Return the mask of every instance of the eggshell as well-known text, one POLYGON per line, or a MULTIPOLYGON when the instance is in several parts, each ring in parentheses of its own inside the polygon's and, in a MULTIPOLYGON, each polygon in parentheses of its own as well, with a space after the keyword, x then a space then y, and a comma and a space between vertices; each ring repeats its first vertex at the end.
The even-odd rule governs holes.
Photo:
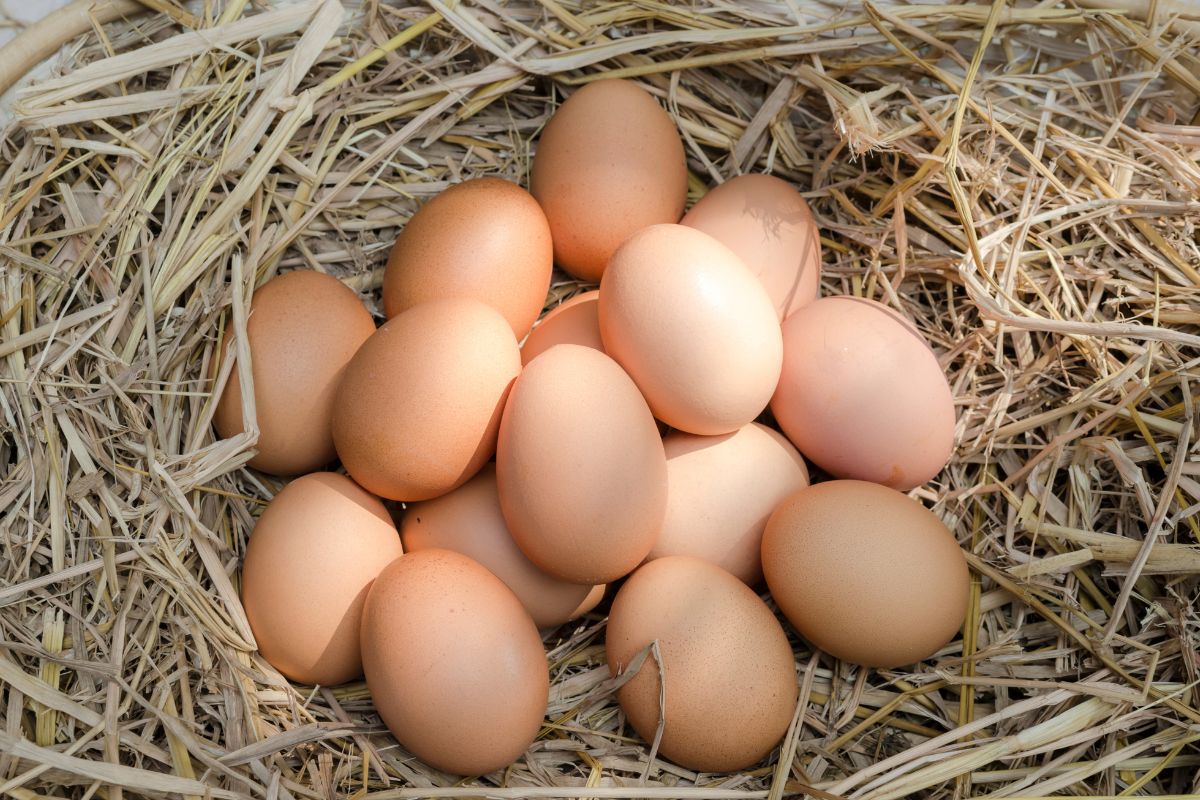
POLYGON ((544 305, 554 263, 549 225, 542 210, 530 194, 512 182, 486 176, 451 186, 424 205, 407 223, 391 251, 384 277, 382 296, 388 318, 422 302, 449 297, 472 298, 490 305, 502 313, 519 339, 529 331, 544 305))
POLYGON ((576 295, 553 309, 537 323, 522 346, 522 360, 525 365, 538 355, 556 344, 578 344, 604 352, 598 321, 598 290, 593 290, 576 295))
POLYGON ((682 142, 673 122, 652 96, 632 81, 610 79, 593 82, 576 91, 558 109, 542 131, 533 162, 530 183, 531 192, 544 209, 552 231, 555 262, 570 274, 588 281, 598 282, 611 255, 623 240, 647 225, 679 222, 686 201, 687 173, 682 142))
POLYGON ((731 432, 754 420, 766 406, 779 379, 782 356, 782 340, 777 316, 765 289, 733 252, 703 232, 680 225, 655 225, 632 236, 614 253, 600 288, 599 321, 605 349, 635 381, 656 416, 673 427, 695 434, 716 435, 731 432))
POLYGON ((393 318, 368 339, 346 369, 335 401, 333 431, 338 454, 350 475, 368 490, 393 500, 416 501, 440 496, 469 480, 493 455, 502 410, 511 382, 520 370, 519 348, 510 327, 498 311, 473 299, 445 299, 417 305, 393 318))
MULTIPOLYGON (((762 600, 741 581, 708 562, 685 556, 670 556, 645 564, 626 581, 613 601, 605 640, 610 674, 625 673, 642 650, 656 640, 665 676, 665 717, 660 754, 688 769, 706 772, 721 772, 745 769, 759 762, 777 745, 788 728, 798 698, 793 654, 782 627, 762 600)), ((618 701, 630 724, 647 741, 653 741, 659 720, 661 682, 659 664, 649 654, 634 677, 617 690, 618 701)))
POLYGON ((362 655, 367 685, 380 715, 401 745, 431 767, 457 775, 480 775, 506 767, 524 753, 538 733, 548 703, 548 665, 537 629, 518 599, 501 580, 470 558, 447 550, 431 549, 408 554, 385 567, 372 588, 363 614, 362 655))
MULTIPOLYGON (((276 475, 292 475, 316 470, 336 458, 331 429, 331 418, 335 393, 342 371, 363 342, 376 331, 372 317, 355 293, 333 277, 309 270, 298 270, 274 277, 254 292, 247 327, 259 435, 256 455, 248 462, 251 467, 276 475)), ((214 426, 223 439, 244 432, 240 378, 236 369, 231 373, 214 411, 214 426)), ((236 352, 231 348, 223 351, 233 358, 236 352)))
POLYGON ((952 534, 936 516, 919 503, 894 490, 864 481, 836 480, 801 489, 782 502, 768 521, 762 544, 763 569, 772 596, 799 633, 812 644, 839 659, 875 667, 900 667, 929 657, 954 638, 965 617, 969 591, 969 576, 965 558, 952 534))
POLYGON ((666 503, 666 459, 653 417, 631 379, 606 355, 584 346, 565 344, 554 346, 530 362, 515 383, 501 423, 496 462, 499 495, 503 515, 518 546, 541 570, 568 581, 584 584, 608 583, 630 572, 647 555, 662 522, 666 503))
POLYGON ((782 430, 804 455, 834 476, 872 481, 903 491, 932 479, 948 461, 954 446, 955 415, 951 391, 935 355, 917 331, 899 315, 879 303, 867 299, 838 296, 815 301, 784 322, 784 367, 770 407, 782 430))
POLYGON ((664 437, 668 476, 667 512, 649 559, 672 555, 691 555, 715 564, 752 586, 762 579, 760 544, 766 521, 779 502, 798 489, 808 485, 808 472, 802 458, 782 434, 754 422, 730 434, 706 437, 675 431, 664 437))
POLYGON ((759 174, 737 176, 709 191, 686 214, 681 223, 707 233, 731 249, 759 279, 767 290, 781 320, 818 297, 821 260, 819 232, 807 202, 789 183, 777 177, 759 174))
POLYGON ((454 551, 474 559, 502 580, 518 597, 539 628, 555 627, 592 609, 603 595, 603 586, 595 587, 562 581, 539 570, 522 552, 513 540, 502 515, 494 466, 489 464, 467 483, 442 497, 408 506, 401 524, 401 535, 408 553, 437 547, 454 551))
POLYGON ((362 675, 359 634, 362 611, 370 585, 383 568, 403 552, 400 538, 383 504, 343 475, 320 471, 295 479, 281 490, 262 513, 249 538, 242 570, 242 602, 262 656, 288 678, 303 683, 337 685, 362 675))

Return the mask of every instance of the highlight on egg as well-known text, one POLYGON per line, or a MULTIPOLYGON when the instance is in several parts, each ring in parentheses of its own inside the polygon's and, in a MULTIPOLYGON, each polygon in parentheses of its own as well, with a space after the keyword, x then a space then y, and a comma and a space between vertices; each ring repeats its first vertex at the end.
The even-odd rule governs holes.
POLYGON ((633 378, 657 418, 675 428, 699 435, 717 435, 732 432, 754 420, 766 407, 779 380, 783 354, 781 333, 776 312, 764 287, 731 250, 703 232, 682 225, 668 224, 647 227, 625 241, 614 254, 600 284, 599 321, 604 348, 633 378))

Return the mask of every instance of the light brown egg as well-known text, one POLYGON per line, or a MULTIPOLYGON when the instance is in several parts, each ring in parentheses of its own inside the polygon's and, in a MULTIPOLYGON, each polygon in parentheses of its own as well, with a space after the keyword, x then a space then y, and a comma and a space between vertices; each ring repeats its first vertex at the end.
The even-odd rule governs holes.
MULTIPOLYGON (((746 769, 762 760, 782 740, 794 711, 798 695, 793 654, 783 629, 765 603, 742 582, 708 562, 685 556, 668 556, 639 567, 618 592, 611 607, 605 646, 611 675, 625 673, 645 646, 657 640, 665 679, 665 716, 660 754, 689 770, 720 772, 746 769)), ((647 741, 653 741, 660 716, 660 668, 653 655, 648 655, 635 676, 617 690, 618 701, 630 724, 647 741)))
MULTIPOLYGON (((251 356, 257 422, 260 432, 255 456, 248 462, 251 467, 276 475, 292 475, 316 470, 336 458, 331 430, 331 417, 337 384, 346 365, 364 341, 376 331, 372 317, 356 294, 334 277, 308 270, 297 270, 273 278, 254 292, 247 324, 248 345, 251 356)), ((244 432, 241 384, 235 367, 215 408, 214 425, 222 439, 244 432)), ((236 351, 231 347, 223 350, 232 358, 236 351)))
POLYGON ((602 353, 580 345, 564 344, 552 347, 529 363, 514 385, 502 419, 496 458, 499 495, 504 517, 517 545, 541 570, 568 581, 589 585, 610 582, 632 571, 648 554, 662 521, 666 503, 666 460, 655 422, 636 386, 617 364, 602 353))
POLYGON ((779 379, 783 347, 778 320, 765 289, 733 252, 705 233, 680 225, 657 225, 644 229, 627 240, 612 257, 600 288, 599 321, 605 349, 635 381, 656 416, 673 427, 702 436, 729 433, 754 420, 766 406, 779 379))
POLYGON ((840 659, 873 667, 900 667, 928 658, 954 638, 965 617, 969 591, 969 576, 965 558, 953 535, 935 515, 919 503, 888 487, 862 481, 836 480, 801 489, 781 503, 768 522, 762 544, 763 569, 772 595, 795 629, 815 646, 840 659))
POLYGON ((586 84, 564 102, 543 129, 532 164, 530 190, 545 211, 553 236, 555 261, 561 268, 581 279, 598 282, 612 253, 623 240, 647 225, 679 222, 686 201, 687 173, 682 142, 674 124, 652 96, 634 82, 609 79, 586 84))
POLYGON ((821 260, 819 232, 807 202, 789 183, 777 177, 759 174, 737 176, 709 191, 686 214, 681 223, 709 234, 735 252, 766 288, 781 320, 818 297, 821 260))
POLYGON ((542 210, 530 194, 514 183, 491 176, 455 184, 425 204, 407 223, 392 248, 384 278, 382 297, 389 318, 419 303, 449 297, 472 298, 493 306, 505 317, 519 340, 529 331, 545 303, 553 265, 552 246, 549 225, 542 210))
POLYGON ((299 682, 330 686, 358 678, 362 673, 359 632, 362 611, 370 584, 384 567, 403 553, 401 540, 383 503, 340 474, 319 471, 296 479, 281 490, 262 513, 249 539, 242 571, 242 603, 263 657, 286 677, 299 682))
POLYGON ((592 609, 603 595, 603 586, 595 587, 562 581, 539 570, 522 552, 513 540, 502 515, 494 465, 487 464, 475 477, 459 488, 439 498, 411 505, 406 509, 401 525, 401 533, 407 553, 436 547, 451 550, 472 558, 501 579, 518 597, 539 628, 553 628, 592 609))
POLYGON ((598 291, 594 290, 576 295, 552 310, 537 323, 522 346, 522 360, 525 365, 538 355, 556 344, 578 344, 604 352, 598 321, 598 291))
POLYGON ((877 482, 903 491, 932 479, 947 462, 954 448, 955 412, 950 388, 935 355, 915 328, 895 312, 872 300, 842 296, 822 298, 797 312, 784 323, 784 367, 770 407, 781 428, 802 453, 833 476, 877 482))
POLYGON ((672 555, 690 555, 709 561, 752 586, 762 579, 760 544, 767 519, 780 501, 809 483, 807 469, 801 456, 781 434, 755 422, 731 434, 707 437, 673 431, 664 438, 668 475, 667 512, 649 559, 672 555))
POLYGON ((520 352, 511 328, 497 310, 472 299, 445 299, 417 305, 388 321, 362 347, 346 369, 334 406, 333 432, 338 454, 350 475, 371 492, 394 500, 415 501, 438 497, 468 481, 493 455, 500 418, 511 382, 520 370, 520 352))
POLYGON ((448 773, 475 776, 502 769, 521 756, 537 736, 547 706, 549 682, 547 662, 538 631, 516 596, 487 569, 463 555, 446 550, 432 549, 407 554, 384 569, 372 587, 362 619, 363 662, 367 685, 379 713, 400 744, 430 766, 448 773))

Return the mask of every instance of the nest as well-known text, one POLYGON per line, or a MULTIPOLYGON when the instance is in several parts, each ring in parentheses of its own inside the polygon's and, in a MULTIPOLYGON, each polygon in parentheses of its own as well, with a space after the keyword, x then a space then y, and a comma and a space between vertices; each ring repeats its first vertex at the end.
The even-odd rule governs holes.
MULTIPOLYGON (((293 2, 104 0, 84 32, 55 57, 53 74, 18 93, 0 151, 0 794, 12 798, 404 798, 408 797, 849 798, 1166 794, 1200 792, 1200 706, 1197 701, 1200 466, 1194 454, 1200 334, 1200 169, 1197 164, 1200 56, 1194 21, 1044 3, 912 5, 890 2, 477 0, 399 6, 371 0, 343 8, 336 0, 293 2), (544 728, 529 752, 507 770, 464 783, 413 760, 384 729, 361 682, 331 689, 291 685, 259 657, 238 598, 238 566, 256 515, 282 483, 244 467, 257 433, 216 441, 209 423, 227 368, 210 377, 224 330, 242 334, 252 290, 279 271, 305 267, 339 276, 378 314, 382 267, 397 232, 425 198, 462 179, 489 173, 524 183, 538 130, 571 87, 602 76, 635 77, 667 107, 685 137, 693 201, 707 186, 746 171, 771 171, 804 189, 824 234, 824 292, 874 297, 910 317, 935 347, 958 401, 958 448, 942 475, 914 493, 946 520, 968 555, 974 581, 964 634, 914 671, 863 669, 834 661, 794 639, 801 699, 782 749, 745 774, 698 775, 656 758, 622 721, 603 658, 604 615, 595 614, 547 636, 553 683, 544 728)), ((556 279, 548 307, 580 286, 556 279)))

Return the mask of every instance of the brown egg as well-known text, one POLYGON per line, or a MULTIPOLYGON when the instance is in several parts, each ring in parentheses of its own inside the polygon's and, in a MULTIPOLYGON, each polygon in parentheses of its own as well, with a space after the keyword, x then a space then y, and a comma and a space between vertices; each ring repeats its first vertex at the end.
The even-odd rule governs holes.
POLYGON ((401 534, 407 552, 436 548, 451 550, 472 558, 501 579, 518 597, 539 628, 553 628, 592 609, 603 595, 603 586, 595 587, 562 581, 539 570, 522 552, 513 540, 502 515, 494 466, 489 464, 463 486, 439 498, 411 505, 407 508, 401 524, 401 534))
POLYGON ((580 345, 564 344, 554 346, 529 363, 514 385, 502 419, 496 458, 499 495, 504 517, 517 545, 541 570, 568 581, 589 585, 610 582, 633 570, 649 552, 662 521, 666 503, 666 459, 654 420, 632 380, 605 354, 580 345))
POLYGON ((777 508, 768 522, 762 544, 763 569, 772 596, 799 633, 819 649, 846 661, 877 667, 900 667, 928 658, 955 637, 965 617, 969 591, 969 577, 965 558, 952 534, 936 516, 919 503, 894 490, 864 481, 839 480, 822 483, 797 491, 777 508))
POLYGON ((778 503, 798 489, 808 485, 808 472, 802 458, 782 434, 754 422, 730 434, 706 437, 675 431, 664 437, 668 475, 667 512, 649 559, 672 555, 691 555, 715 564, 751 586, 762 579, 760 544, 766 521, 778 503))
POLYGON ((519 339, 529 331, 545 303, 553 262, 550 228, 540 207, 530 194, 512 182, 487 176, 451 186, 422 207, 408 222, 392 248, 384 278, 382 297, 389 318, 419 303, 449 297, 471 298, 489 304, 501 312, 519 339))
MULTIPOLYGON (((364 341, 376 330, 370 314, 354 292, 332 276, 307 270, 298 270, 275 277, 254 292, 247 327, 259 436, 256 455, 248 462, 251 467, 276 475, 292 475, 316 470, 336 458, 331 430, 334 396, 342 371, 364 341)), ((240 378, 235 367, 215 408, 214 425, 222 439, 244 432, 240 378)), ((234 358, 235 349, 222 350, 234 358)))
POLYGON ((537 323, 522 346, 522 360, 525 365, 538 355, 556 344, 578 344, 604 352, 598 321, 598 291, 594 290, 576 295, 552 310, 537 323))
POLYGON ((539 633, 516 596, 496 576, 466 556, 446 550, 432 549, 407 554, 386 567, 371 589, 363 616, 363 663, 367 684, 379 713, 400 744, 430 766, 448 773, 475 776, 502 769, 521 756, 537 736, 548 702, 548 666, 539 633))
POLYGON ((834 476, 877 482, 901 490, 908 490, 933 478, 948 461, 954 446, 955 412, 950 388, 935 355, 915 328, 895 312, 872 300, 841 296, 823 298, 800 310, 784 323, 784 367, 770 407, 781 429, 805 456, 834 476))
POLYGON ((347 367, 336 398, 332 430, 338 454, 350 475, 368 490, 393 500, 416 501, 437 497, 467 482, 493 455, 503 405, 511 383, 520 370, 520 350, 510 327, 498 311, 475 300, 447 299, 417 305, 390 320, 367 341, 347 367))
POLYGON ((767 290, 781 320, 818 297, 821 260, 819 232, 807 202, 789 183, 772 175, 752 174, 735 177, 711 190, 688 211, 681 223, 707 233, 731 249, 759 279, 767 290))
POLYGON ((778 381, 782 357, 782 345, 778 319, 764 287, 730 250, 705 233, 680 225, 656 225, 636 233, 614 253, 600 288, 599 321, 605 349, 635 381, 656 416, 673 427, 695 434, 716 435, 731 432, 754 420, 766 406, 778 381))
MULTIPOLYGON (((665 716, 660 752, 670 760, 689 769, 706 772, 722 772, 745 769, 762 760, 782 740, 794 711, 798 695, 793 654, 783 629, 765 603, 742 582, 708 562, 685 556, 670 556, 653 561, 637 570, 618 591, 611 608, 606 637, 608 665, 613 676, 627 671, 643 648, 657 640, 665 681, 665 716)), ((653 655, 648 655, 635 676, 617 690, 617 699, 629 722, 646 742, 654 739, 660 715, 660 668, 653 655)))
POLYGON ((403 553, 401 540, 383 504, 343 475, 319 471, 296 479, 278 493, 261 515, 249 539, 242 571, 242 602, 262 656, 286 677, 302 683, 337 685, 362 675, 359 633, 362 611, 370 585, 384 567, 403 553))
POLYGON ((545 211, 553 236, 555 261, 562 269, 583 280, 598 282, 612 253, 623 240, 647 225, 679 222, 686 201, 687 173, 682 142, 674 124, 652 96, 632 81, 609 79, 586 84, 563 103, 543 129, 532 164, 530 190, 545 211))

